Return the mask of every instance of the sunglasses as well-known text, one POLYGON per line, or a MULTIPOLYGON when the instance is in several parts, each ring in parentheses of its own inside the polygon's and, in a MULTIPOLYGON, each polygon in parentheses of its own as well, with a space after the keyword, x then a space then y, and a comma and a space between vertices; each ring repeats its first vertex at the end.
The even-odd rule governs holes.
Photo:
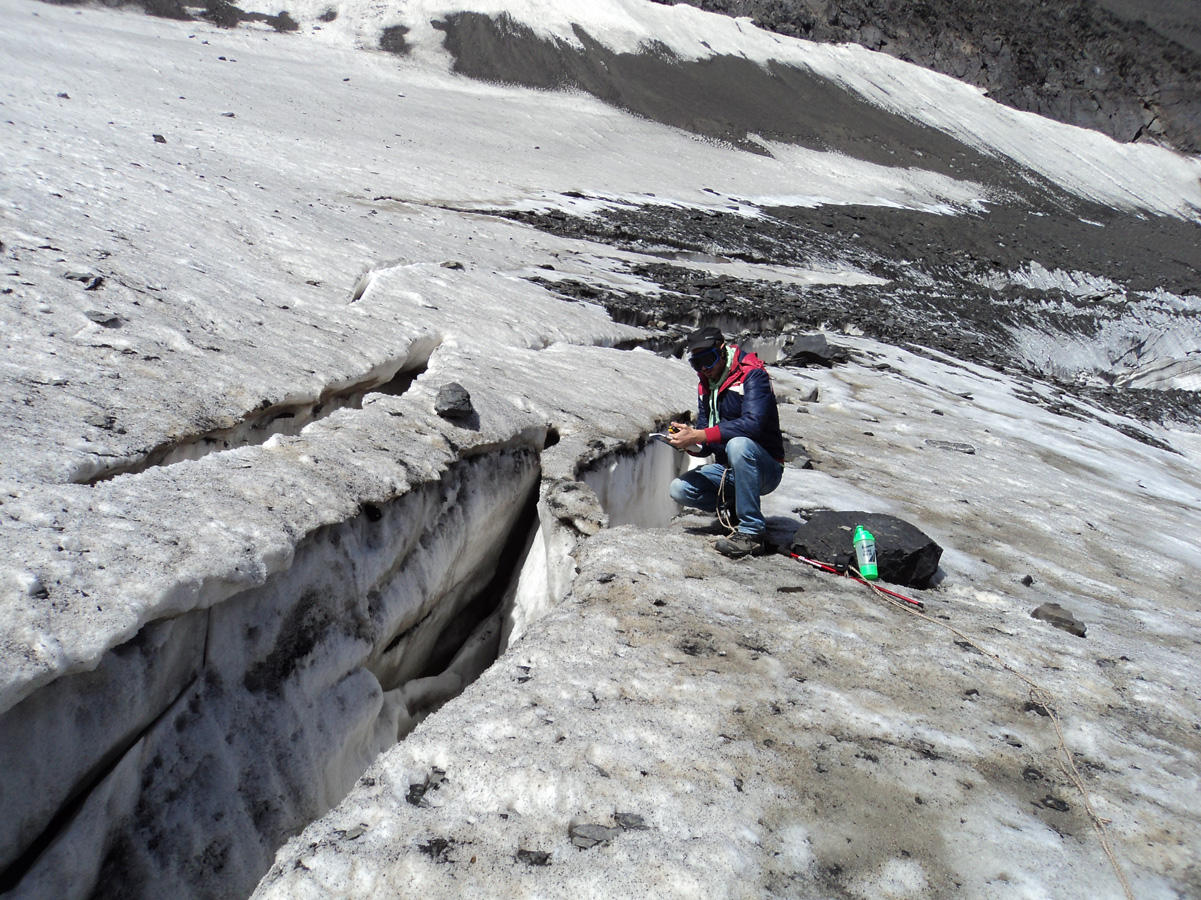
POLYGON ((717 362, 720 357, 719 349, 715 347, 707 350, 701 351, 689 357, 689 363, 695 371, 702 371, 711 367, 717 362))

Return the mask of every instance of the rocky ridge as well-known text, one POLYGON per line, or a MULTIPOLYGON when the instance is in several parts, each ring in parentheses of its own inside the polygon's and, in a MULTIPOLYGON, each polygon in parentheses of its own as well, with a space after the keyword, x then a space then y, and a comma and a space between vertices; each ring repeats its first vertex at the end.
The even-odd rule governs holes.
POLYGON ((751 18, 760 27, 790 36, 818 41, 857 43, 979 86, 998 102, 1068 123, 1098 130, 1120 141, 1154 141, 1187 152, 1201 151, 1201 16, 1196 7, 1154 5, 1084 0, 1056 4, 1035 0, 983 4, 962 0, 911 3, 883 0, 681 0, 704 10, 751 18))

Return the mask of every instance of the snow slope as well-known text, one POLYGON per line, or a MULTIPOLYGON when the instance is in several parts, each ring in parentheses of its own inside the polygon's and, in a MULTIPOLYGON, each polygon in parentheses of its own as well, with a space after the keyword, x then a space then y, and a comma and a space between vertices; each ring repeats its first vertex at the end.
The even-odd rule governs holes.
MULTIPOLYGON (((0 737, 4 818, 0 886, 20 896, 246 896, 282 850, 263 895, 455 893, 610 895, 621 885, 671 896, 785 893, 910 894, 1115 895, 1116 879, 1076 798, 1054 768, 1054 741, 1002 671, 973 662, 947 637, 936 656, 868 598, 776 558, 729 567, 688 530, 638 527, 663 511, 628 494, 661 490, 677 461, 642 464, 643 436, 692 407, 692 376, 681 362, 622 347, 647 336, 587 303, 568 303, 528 279, 569 277, 654 294, 658 287, 632 273, 629 252, 536 231, 484 211, 557 208, 579 213, 648 203, 761 217, 756 204, 862 204, 956 215, 988 206, 990 189, 972 180, 781 144, 760 156, 623 113, 586 96, 483 84, 453 75, 431 19, 466 6, 342 4, 333 22, 298 4, 299 35, 171 22, 124 11, 0 0, 2 313, 0 468, 0 737), (567 828, 629 811, 647 824, 587 853, 572 846, 567 828), (476 416, 456 423, 433 413, 437 391, 452 380, 470 390, 476 416), (382 26, 407 24, 408 57, 372 52, 382 26), (922 844, 881 840, 921 806, 922 844), (405 799, 437 767, 447 774, 425 807, 405 799), (829 780, 826 735, 838 739, 845 774, 829 780), (462 696, 434 712, 512 642, 509 652, 462 696), (948 771, 911 784, 933 752, 948 771), (453 862, 419 846, 454 838, 453 862), (839 796, 862 814, 836 828, 839 796), (550 867, 527 865, 521 849, 550 853, 550 867)), ((946 547, 945 579, 928 604, 1052 684, 1094 803, 1112 823, 1115 855, 1143 897, 1196 889, 1196 816, 1182 800, 1195 786, 1198 710, 1194 596, 1201 449, 1191 435, 1159 432, 1177 455, 1025 402, 1045 387, 859 340, 854 364, 822 375, 818 405, 790 403, 787 428, 819 458, 816 473, 791 469, 772 509, 781 532, 816 505, 894 511, 922 525, 946 547), (1034 595, 1070 606, 1090 627, 1084 642, 1028 618, 1034 595), (973 442, 973 456, 937 449, 927 439, 973 442)), ((618 51, 659 39, 684 59, 722 51, 804 66, 1096 201, 1187 218, 1201 206, 1198 160, 1110 143, 999 108, 955 83, 853 50, 786 41, 693 9, 611 2, 479 5, 570 43, 573 23, 618 51)), ((740 275, 807 285, 872 283, 870 272, 741 264, 740 275)), ((778 372, 781 396, 802 391, 798 374, 778 372)))

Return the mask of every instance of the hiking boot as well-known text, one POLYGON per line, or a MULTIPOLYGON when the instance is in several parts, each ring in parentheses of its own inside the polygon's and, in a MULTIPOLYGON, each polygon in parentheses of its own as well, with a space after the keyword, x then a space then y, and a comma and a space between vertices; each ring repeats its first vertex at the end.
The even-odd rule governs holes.
POLYGON ((715 543, 715 548, 718 552, 731 559, 738 559, 748 556, 759 556, 765 554, 767 549, 764 536, 760 534, 750 534, 742 532, 737 532, 715 543))

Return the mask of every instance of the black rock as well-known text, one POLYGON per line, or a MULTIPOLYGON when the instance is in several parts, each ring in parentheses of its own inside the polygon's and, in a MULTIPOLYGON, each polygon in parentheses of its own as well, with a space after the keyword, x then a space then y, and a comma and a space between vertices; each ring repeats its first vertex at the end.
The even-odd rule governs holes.
POLYGON ((409 788, 406 794, 406 801, 413 806, 427 807, 428 803, 425 799, 427 793, 438 790, 441 785, 445 780, 445 771, 434 766, 429 776, 422 782, 410 784, 409 788))
POLYGON ((437 415, 450 420, 461 420, 470 418, 475 413, 469 392, 460 384, 453 382, 441 386, 435 400, 435 411, 437 415))
POLYGON ((425 844, 418 844, 418 849, 424 854, 437 863, 446 863, 452 861, 447 853, 454 845, 454 841, 439 837, 435 837, 425 844))
POLYGON ((1201 146, 1201 100, 1198 96, 1196 74, 1201 42, 1196 3, 1140 3, 1107 1, 1061 6, 1053 12, 1035 0, 1020 0, 1002 5, 943 0, 920 4, 899 4, 881 0, 842 0, 836 4, 805 0, 683 0, 704 10, 752 18, 757 27, 808 40, 857 43, 981 87, 993 100, 1051 118, 1102 131, 1120 141, 1145 140, 1164 142, 1189 153, 1201 146), (1137 67, 1123 63, 1137 59, 1137 67))
POLYGON ((814 513, 794 534, 791 548, 793 553, 838 567, 853 565, 855 561, 852 539, 856 526, 863 525, 875 537, 879 576, 882 581, 922 589, 927 588, 938 567, 943 549, 918 528, 894 516, 856 511, 821 510, 814 513))
POLYGON ((812 459, 806 448, 798 441, 786 436, 784 440, 785 461, 798 468, 813 469, 812 459))
POLYGON ((799 335, 787 346, 785 357, 780 360, 778 364, 784 366, 821 366, 830 368, 839 363, 846 363, 849 358, 847 351, 840 347, 829 344, 824 335, 820 334, 799 335))
POLYGON ((546 866, 550 865, 551 856, 550 852, 524 849, 519 849, 516 854, 517 860, 532 866, 546 866))

